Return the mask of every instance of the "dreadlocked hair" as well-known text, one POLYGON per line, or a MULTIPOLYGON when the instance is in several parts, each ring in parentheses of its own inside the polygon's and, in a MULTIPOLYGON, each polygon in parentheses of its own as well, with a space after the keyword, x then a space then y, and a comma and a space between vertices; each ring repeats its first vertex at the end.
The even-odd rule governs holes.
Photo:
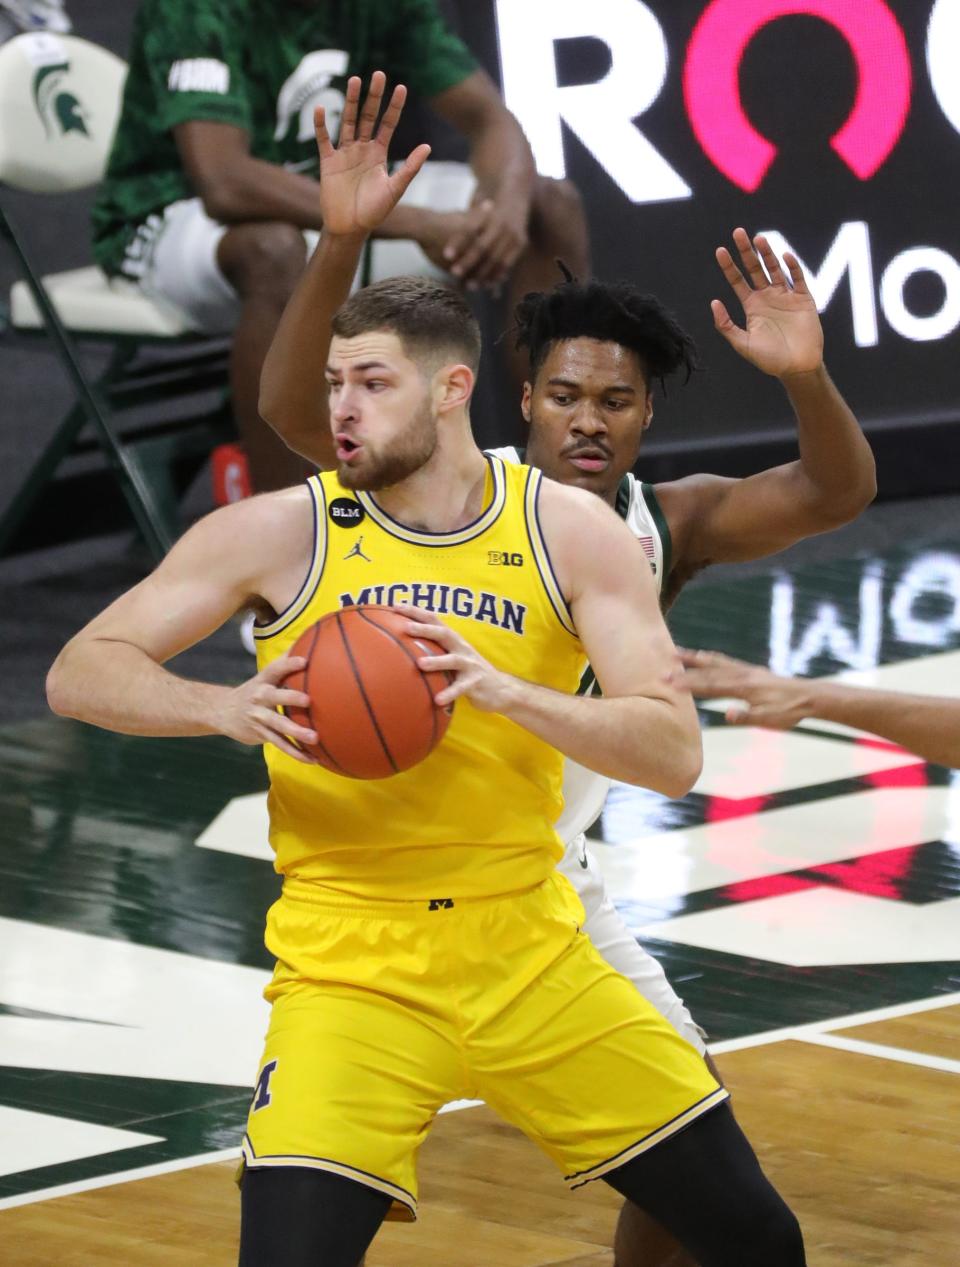
POLYGON ((536 377, 553 343, 569 339, 586 338, 615 343, 632 350, 638 358, 648 380, 657 379, 665 391, 665 379, 681 370, 685 371, 684 382, 688 381, 698 362, 696 344, 656 298, 626 283, 579 282, 559 260, 566 280, 545 292, 532 292, 525 295, 515 310, 515 346, 528 349, 532 378, 536 377))

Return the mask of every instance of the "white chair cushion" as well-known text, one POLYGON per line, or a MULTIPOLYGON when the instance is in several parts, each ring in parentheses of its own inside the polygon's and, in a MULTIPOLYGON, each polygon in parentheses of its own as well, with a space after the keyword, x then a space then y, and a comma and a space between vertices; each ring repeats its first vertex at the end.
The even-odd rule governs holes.
MULTIPOLYGON (((428 208, 441 212, 464 211, 469 207, 476 188, 476 176, 465 162, 435 161, 426 163, 401 199, 401 206, 428 208)), ((449 274, 432 263, 415 241, 404 239, 372 239, 369 244, 369 281, 375 282, 399 275, 417 275, 449 280, 449 274)))
MULTIPOLYGON (((137 287, 123 279, 109 279, 96 265, 45 276, 42 281, 54 307, 67 329, 77 332, 97 332, 106 334, 157 337, 174 337, 189 333, 191 328, 178 311, 162 301, 148 298, 137 287)), ((18 329, 39 329, 42 325, 40 313, 25 282, 20 280, 10 289, 11 324, 18 329)))
POLYGON ((97 183, 104 170, 120 108, 126 64, 108 50, 77 37, 38 32, 21 35, 0 47, 0 181, 20 190, 43 193, 64 192, 97 183))

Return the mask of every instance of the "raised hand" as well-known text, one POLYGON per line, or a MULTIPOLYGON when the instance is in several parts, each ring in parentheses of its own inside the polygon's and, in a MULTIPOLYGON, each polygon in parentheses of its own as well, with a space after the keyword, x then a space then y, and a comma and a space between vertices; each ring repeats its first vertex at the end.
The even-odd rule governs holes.
POLYGON ((815 302, 808 288, 798 260, 789 252, 783 257, 789 271, 788 279, 767 239, 759 234, 752 242, 743 227, 732 234, 744 271, 739 268, 726 246, 716 251, 717 263, 744 309, 745 329, 735 324, 723 302, 713 299, 711 306, 716 328, 738 353, 763 372, 780 378, 819 370, 823 362, 823 332, 815 302))
POLYGON ((385 73, 376 70, 371 79, 369 89, 361 107, 361 79, 353 76, 348 82, 338 144, 335 148, 327 131, 324 107, 315 110, 315 129, 320 161, 320 207, 326 233, 338 235, 363 235, 379 227, 394 208, 430 153, 429 145, 419 145, 396 172, 389 174, 386 164, 389 144, 400 118, 406 97, 406 86, 397 85, 378 125, 386 84, 385 73))

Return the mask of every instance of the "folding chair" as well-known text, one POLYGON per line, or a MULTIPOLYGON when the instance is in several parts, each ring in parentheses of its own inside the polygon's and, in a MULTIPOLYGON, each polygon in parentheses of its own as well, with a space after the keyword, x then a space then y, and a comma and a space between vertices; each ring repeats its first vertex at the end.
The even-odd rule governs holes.
MULTIPOLYGON (((7 548, 32 506, 69 455, 100 451, 118 482, 133 518, 151 551, 159 560, 179 534, 178 473, 185 461, 196 470, 214 446, 234 435, 226 398, 226 353, 223 341, 205 339, 191 332, 178 312, 121 279, 109 279, 94 265, 42 277, 22 237, 0 200, 0 235, 12 247, 22 278, 10 290, 10 323, 14 330, 45 339, 54 350, 75 390, 76 400, 0 518, 0 555, 7 548), (144 426, 141 407, 197 395, 212 388, 221 393, 217 406, 195 416, 170 418, 168 409, 160 421, 144 426), (78 351, 88 344, 109 347, 107 368, 91 379, 78 351), (174 359, 156 357, 158 346, 178 349, 174 359)), ((108 50, 73 36, 33 33, 21 35, 0 47, 0 187, 39 194, 62 194, 96 184, 102 177, 119 111, 127 65, 108 50)))

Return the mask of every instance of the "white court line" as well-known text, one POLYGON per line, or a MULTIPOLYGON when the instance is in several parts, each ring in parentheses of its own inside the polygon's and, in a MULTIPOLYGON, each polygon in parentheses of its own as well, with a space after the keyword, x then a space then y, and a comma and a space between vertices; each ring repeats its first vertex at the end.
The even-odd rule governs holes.
MULTIPOLYGON (((816 1041, 806 1036, 826 1033, 831 1030, 884 1020, 960 1004, 960 992, 958 992, 800 1025, 767 1031, 708 1045, 710 1053, 718 1055, 787 1040, 816 1041)), ((193 1156, 35 1191, 0 1200, 0 1211, 14 1207, 169 1173, 219 1161, 240 1160, 238 1148, 193 1156)), ((477 1101, 458 1101, 457 1108, 466 1108, 481 1103, 477 1101)), ((878 1045, 862 1044, 871 1047, 871 1054, 875 1055, 885 1050, 878 1045)), ((846 1043, 858 1040, 842 1040, 846 1043)))
MULTIPOLYGON (((100 1188, 153 1177, 216 1162, 229 1161, 239 1162, 241 1158, 239 1143, 235 1148, 200 1154, 113 1173, 0 1199, 0 1211, 23 1205, 76 1194, 100 1188)), ((483 1101, 471 1100, 458 1100, 442 1107, 440 1112, 459 1111, 481 1105, 483 1101)))
POLYGON ((808 1044, 859 1054, 868 1055, 896 1062, 919 1066, 960 1075, 960 1061, 945 1058, 916 1051, 874 1043, 839 1035, 821 1033, 815 1034, 798 1035, 798 1041, 808 1044))
POLYGON ((709 1044, 708 1050, 713 1054, 722 1054, 766 1045, 775 1042, 801 1038, 805 1034, 825 1033, 837 1029, 898 1018, 904 1016, 960 1004, 960 991, 858 1013, 766 1031, 755 1034, 709 1044))
POLYGON ((237 1147, 132 1169, 0 1199, 0 1210, 63 1196, 67 1196, 94 1189, 152 1177, 214 1162, 231 1160, 239 1162, 241 1154, 238 1143, 237 1147))

